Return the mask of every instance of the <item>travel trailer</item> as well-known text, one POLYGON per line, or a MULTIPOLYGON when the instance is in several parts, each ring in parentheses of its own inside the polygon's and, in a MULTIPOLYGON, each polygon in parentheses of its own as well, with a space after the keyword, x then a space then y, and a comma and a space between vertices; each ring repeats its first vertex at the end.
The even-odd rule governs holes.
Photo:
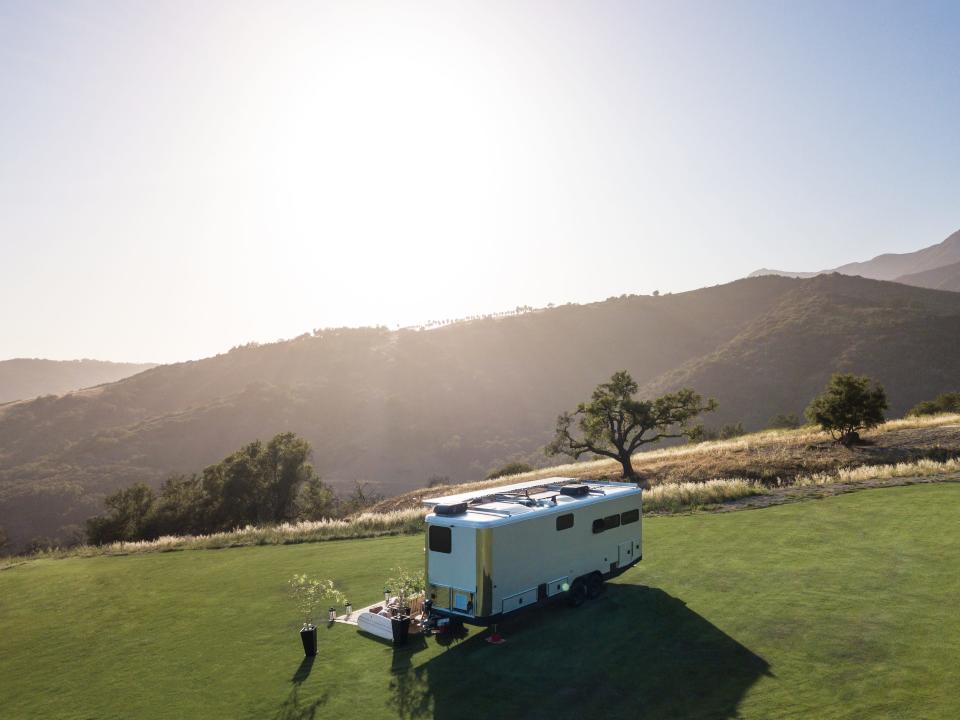
POLYGON ((581 482, 571 478, 555 477, 424 500, 431 511, 426 517, 426 582, 432 615, 485 626, 516 610, 544 604, 549 599, 563 594, 573 606, 601 592, 604 580, 629 568, 642 558, 641 531, 642 490, 636 484, 620 482, 581 482))

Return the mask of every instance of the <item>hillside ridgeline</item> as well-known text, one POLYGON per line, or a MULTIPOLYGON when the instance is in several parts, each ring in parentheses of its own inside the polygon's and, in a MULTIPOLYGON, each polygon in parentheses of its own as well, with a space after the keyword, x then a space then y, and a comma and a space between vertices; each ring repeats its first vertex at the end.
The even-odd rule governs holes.
MULTIPOLYGON (((890 280, 906 284, 924 287, 934 287, 925 275, 929 272, 960 262, 960 230, 939 243, 910 253, 888 253, 879 255, 867 261, 849 263, 832 269, 815 272, 802 272, 784 271, 765 268, 752 272, 749 277, 776 275, 799 278, 807 278, 822 274, 838 273, 851 276, 860 276, 871 279, 882 280, 890 280)), ((939 287, 946 290, 955 289, 948 287, 939 287)))
POLYGON ((85 359, 68 361, 58 361, 39 359, 18 358, 0 361, 0 404, 23 399, 30 399, 46 395, 61 395, 71 391, 117 381, 154 367, 154 364, 120 363, 85 359))
POLYGON ((63 536, 100 511, 104 495, 142 480, 155 488, 172 473, 193 473, 255 438, 293 431, 312 443, 314 467, 325 482, 342 491, 358 481, 371 481, 379 492, 390 495, 423 486, 432 475, 466 483, 509 461, 519 459, 540 468, 548 463, 542 453, 560 411, 573 409, 604 378, 619 369, 629 370, 646 395, 688 386, 719 401, 720 409, 707 420, 712 424, 741 422, 747 430, 760 429, 776 414, 799 414, 835 371, 867 373, 886 386, 893 416, 956 386, 960 363, 954 340, 960 335, 960 295, 832 274, 803 280, 778 277, 754 278, 677 295, 621 297, 587 305, 570 305, 509 317, 469 321, 427 331, 370 329, 323 330, 284 342, 238 348, 213 358, 155 368, 118 382, 66 395, 10 404, 0 408, 0 523, 17 543, 38 535, 63 536))

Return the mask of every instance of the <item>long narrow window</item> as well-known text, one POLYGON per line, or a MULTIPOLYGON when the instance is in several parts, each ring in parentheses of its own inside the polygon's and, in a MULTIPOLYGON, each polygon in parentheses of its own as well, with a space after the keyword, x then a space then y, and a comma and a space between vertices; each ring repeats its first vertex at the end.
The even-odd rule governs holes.
POLYGON ((556 519, 556 529, 559 531, 568 529, 574 527, 574 516, 571 512, 567 514, 559 515, 556 519))
POLYGON ((621 523, 619 514, 613 514, 615 515, 608 516, 604 518, 605 529, 613 529, 620 526, 621 523))
POLYGON ((621 524, 625 525, 637 522, 639 521, 640 513, 639 509, 634 509, 621 513, 621 524))
POLYGON ((428 544, 430 551, 451 554, 452 546, 452 530, 448 527, 431 525, 429 529, 429 542, 428 544))

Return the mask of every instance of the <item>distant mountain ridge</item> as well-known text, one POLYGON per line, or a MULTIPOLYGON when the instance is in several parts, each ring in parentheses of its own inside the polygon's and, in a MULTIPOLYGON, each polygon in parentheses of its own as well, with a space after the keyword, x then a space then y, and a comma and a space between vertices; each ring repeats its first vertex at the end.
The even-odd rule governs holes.
POLYGON ((940 243, 911 253, 894 254, 890 253, 879 255, 868 261, 848 263, 833 269, 816 272, 799 272, 783 271, 765 268, 752 272, 749 277, 768 275, 776 275, 788 277, 807 278, 823 274, 836 273, 879 280, 888 280, 930 288, 920 276, 924 273, 960 262, 960 231, 957 231, 940 243))
POLYGON ((156 364, 120 363, 87 359, 67 361, 57 361, 42 359, 18 358, 0 362, 0 403, 33 398, 45 395, 60 395, 71 391, 116 381, 154 367, 156 364))
POLYGON ((171 473, 199 471, 248 441, 292 430, 314 445, 314 465, 325 480, 344 490, 364 480, 388 495, 421 486, 436 474, 456 483, 481 478, 491 469, 512 459, 544 464, 542 451, 560 411, 573 409, 594 387, 620 368, 630 371, 647 396, 688 385, 720 402, 719 412, 704 419, 709 425, 741 421, 748 430, 762 427, 777 413, 799 413, 836 370, 870 374, 886 386, 893 416, 956 386, 960 373, 960 294, 833 274, 804 279, 760 277, 663 297, 625 296, 587 305, 568 305, 518 316, 470 321, 429 330, 330 329, 284 342, 238 348, 213 358, 157 367, 115 383, 64 395, 0 406, 0 523, 18 543, 37 535, 65 536, 100 508, 105 494, 139 480, 155 486, 171 473))
POLYGON ((950 264, 924 271, 901 276, 896 278, 896 282, 926 288, 960 292, 960 262, 950 264))

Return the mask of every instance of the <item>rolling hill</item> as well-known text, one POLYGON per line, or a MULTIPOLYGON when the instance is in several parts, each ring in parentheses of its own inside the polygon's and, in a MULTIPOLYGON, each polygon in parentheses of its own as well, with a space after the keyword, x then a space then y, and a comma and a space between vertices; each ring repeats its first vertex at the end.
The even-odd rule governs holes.
POLYGON ((929 270, 901 276, 895 279, 896 282, 915 286, 956 292, 960 292, 960 261, 929 270))
POLYGON ((0 362, 0 403, 33 398, 45 395, 60 395, 75 390, 113 382, 154 367, 154 364, 118 363, 86 359, 69 361, 56 361, 41 359, 17 358, 0 362))
MULTIPOLYGON (((800 278, 807 278, 823 274, 837 273, 880 280, 889 280, 922 287, 939 287, 939 289, 955 289, 933 285, 923 277, 925 273, 960 263, 960 231, 957 231, 940 243, 911 253, 895 254, 891 253, 879 255, 868 261, 848 263, 833 269, 816 272, 801 272, 783 271, 764 268, 751 273, 750 277, 769 275, 777 275, 800 278)), ((957 278, 958 272, 954 267, 953 276, 957 278)))
POLYGON ((387 495, 419 487, 432 475, 446 476, 453 482, 479 479, 491 468, 513 458, 543 463, 542 451, 558 411, 571 408, 616 369, 628 369, 648 394, 688 385, 717 398, 721 409, 708 423, 741 422, 749 429, 761 427, 776 413, 800 412, 835 370, 870 373, 887 387, 892 414, 900 414, 917 402, 956 387, 960 364, 954 341, 960 331, 960 295, 834 274, 807 279, 766 276, 669 296, 626 296, 588 305, 570 305, 515 316, 465 322, 428 331, 369 329, 328 330, 273 344, 238 348, 213 358, 155 368, 119 382, 65 395, 9 404, 0 409, 0 523, 17 542, 38 535, 65 535, 100 508, 104 494, 139 480, 156 485, 172 472, 195 472, 252 439, 291 429, 314 444, 316 469, 332 485, 347 489, 356 481, 369 481, 387 495))

